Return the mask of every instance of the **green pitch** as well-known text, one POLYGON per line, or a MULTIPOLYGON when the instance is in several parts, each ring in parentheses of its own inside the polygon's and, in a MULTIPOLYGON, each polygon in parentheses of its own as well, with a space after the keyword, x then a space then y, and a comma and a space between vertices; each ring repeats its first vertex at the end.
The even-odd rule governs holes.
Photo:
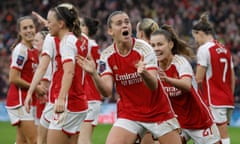
MULTIPOLYGON (((1 144, 14 144, 15 140, 15 128, 11 126, 9 122, 0 122, 0 140, 1 144)), ((98 125, 95 129, 93 137, 93 144, 104 144, 106 139, 106 137, 112 125, 102 124, 100 125, 98 125)), ((231 144, 240 144, 240 128, 236 127, 230 127, 229 129, 231 141, 231 144)), ((192 144, 192 142, 190 142, 187 144, 192 144)))

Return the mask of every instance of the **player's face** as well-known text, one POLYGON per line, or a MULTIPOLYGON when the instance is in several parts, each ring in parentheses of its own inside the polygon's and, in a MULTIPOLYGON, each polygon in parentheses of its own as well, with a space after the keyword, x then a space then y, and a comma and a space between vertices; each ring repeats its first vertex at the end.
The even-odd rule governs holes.
POLYGON ((43 39, 42 33, 41 35, 39 31, 35 36, 33 42, 33 47, 38 49, 40 52, 42 49, 42 45, 44 40, 43 39))
POLYGON ((83 18, 78 19, 80 20, 80 25, 81 31, 87 35, 88 35, 88 28, 85 23, 83 19, 83 18))
POLYGON ((59 22, 56 18, 56 14, 55 11, 51 11, 51 9, 48 13, 47 18, 48 23, 47 25, 49 32, 52 36, 58 36, 60 30, 60 26, 59 22))
POLYGON ((201 31, 192 30, 192 35, 195 41, 198 45, 202 45, 203 44, 203 40, 202 36, 203 36, 201 31))
POLYGON ((132 27, 130 21, 130 20, 127 14, 123 13, 122 14, 118 14, 112 17, 111 20, 111 28, 108 29, 108 33, 112 36, 115 41, 122 42, 129 42, 131 39, 132 31, 132 27))
POLYGON ((27 42, 32 42, 34 38, 36 31, 35 25, 32 19, 22 19, 24 20, 20 21, 20 25, 19 34, 20 34, 22 39, 27 42))
POLYGON ((172 51, 173 45, 173 43, 171 41, 167 40, 165 36, 161 34, 157 34, 159 35, 155 35, 151 36, 150 41, 150 43, 154 50, 156 54, 158 61, 162 61, 169 58, 172 54, 171 49, 172 51))

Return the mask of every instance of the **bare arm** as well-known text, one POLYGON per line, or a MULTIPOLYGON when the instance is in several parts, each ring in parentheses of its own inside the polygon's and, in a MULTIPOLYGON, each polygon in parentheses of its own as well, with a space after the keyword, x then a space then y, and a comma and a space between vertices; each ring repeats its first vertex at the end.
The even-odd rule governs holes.
POLYGON ((32 15, 36 17, 37 18, 39 23, 44 26, 47 26, 47 20, 37 13, 38 12, 32 11, 32 15))
POLYGON ((190 77, 185 76, 180 79, 173 78, 171 77, 167 77, 166 75, 165 80, 166 82, 174 86, 179 89, 186 91, 190 91, 192 78, 190 77))
POLYGON ((50 57, 46 55, 43 55, 41 59, 36 71, 34 75, 30 86, 28 90, 26 98, 24 104, 27 112, 31 111, 30 110, 31 100, 33 94, 35 90, 38 91, 38 89, 42 88, 44 91, 44 93, 39 95, 43 95, 46 94, 47 89, 43 87, 39 86, 38 86, 41 80, 45 73, 50 62, 50 57))
POLYGON ((65 101, 66 97, 68 94, 68 92, 71 86, 75 71, 74 72, 75 66, 71 60, 71 62, 67 62, 63 64, 63 69, 64 71, 61 83, 61 87, 59 95, 59 97, 58 97, 56 102, 55 103, 55 112, 60 112, 60 113, 64 111, 65 109, 65 101))
POLYGON ((92 57, 90 56, 87 57, 89 58, 85 58, 81 56, 77 56, 77 61, 80 66, 87 72, 90 74, 94 82, 96 87, 101 94, 102 95, 106 97, 108 97, 112 96, 113 80, 112 76, 108 75, 106 75, 102 77, 101 78, 97 72, 95 63, 92 57))
POLYGON ((205 67, 198 65, 196 69, 196 80, 200 90, 202 90, 202 82, 204 78, 206 71, 206 67, 205 67))
POLYGON ((27 96, 29 95, 30 96, 32 95, 37 86, 40 82, 47 70, 48 66, 50 62, 50 57, 48 55, 44 55, 43 57, 42 55, 40 62, 34 75, 30 86, 28 91, 27 96))
POLYGON ((147 70, 145 67, 145 65, 143 61, 143 58, 141 58, 141 59, 136 66, 137 68, 137 72, 139 73, 147 87, 148 87, 152 90, 153 90, 157 89, 158 85, 157 80, 157 70, 147 70))

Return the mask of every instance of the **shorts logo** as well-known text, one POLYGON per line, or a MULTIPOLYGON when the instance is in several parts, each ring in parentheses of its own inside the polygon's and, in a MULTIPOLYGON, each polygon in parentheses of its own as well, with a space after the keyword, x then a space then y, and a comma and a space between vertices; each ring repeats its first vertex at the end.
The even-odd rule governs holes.
POLYGON ((19 55, 16 62, 20 67, 23 63, 24 59, 24 57, 23 56, 19 55))
POLYGON ((106 69, 106 63, 102 61, 100 61, 99 64, 99 69, 100 73, 104 72, 106 69))

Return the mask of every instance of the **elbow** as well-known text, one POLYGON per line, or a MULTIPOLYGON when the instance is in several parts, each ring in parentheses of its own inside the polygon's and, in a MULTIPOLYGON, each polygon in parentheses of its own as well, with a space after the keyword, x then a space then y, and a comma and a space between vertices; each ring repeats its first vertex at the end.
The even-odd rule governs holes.
POLYGON ((149 87, 151 91, 155 91, 158 87, 158 82, 157 81, 150 87, 149 87))
POLYGON ((9 83, 16 83, 16 78, 15 78, 11 76, 9 76, 9 80, 8 78, 9 83))

